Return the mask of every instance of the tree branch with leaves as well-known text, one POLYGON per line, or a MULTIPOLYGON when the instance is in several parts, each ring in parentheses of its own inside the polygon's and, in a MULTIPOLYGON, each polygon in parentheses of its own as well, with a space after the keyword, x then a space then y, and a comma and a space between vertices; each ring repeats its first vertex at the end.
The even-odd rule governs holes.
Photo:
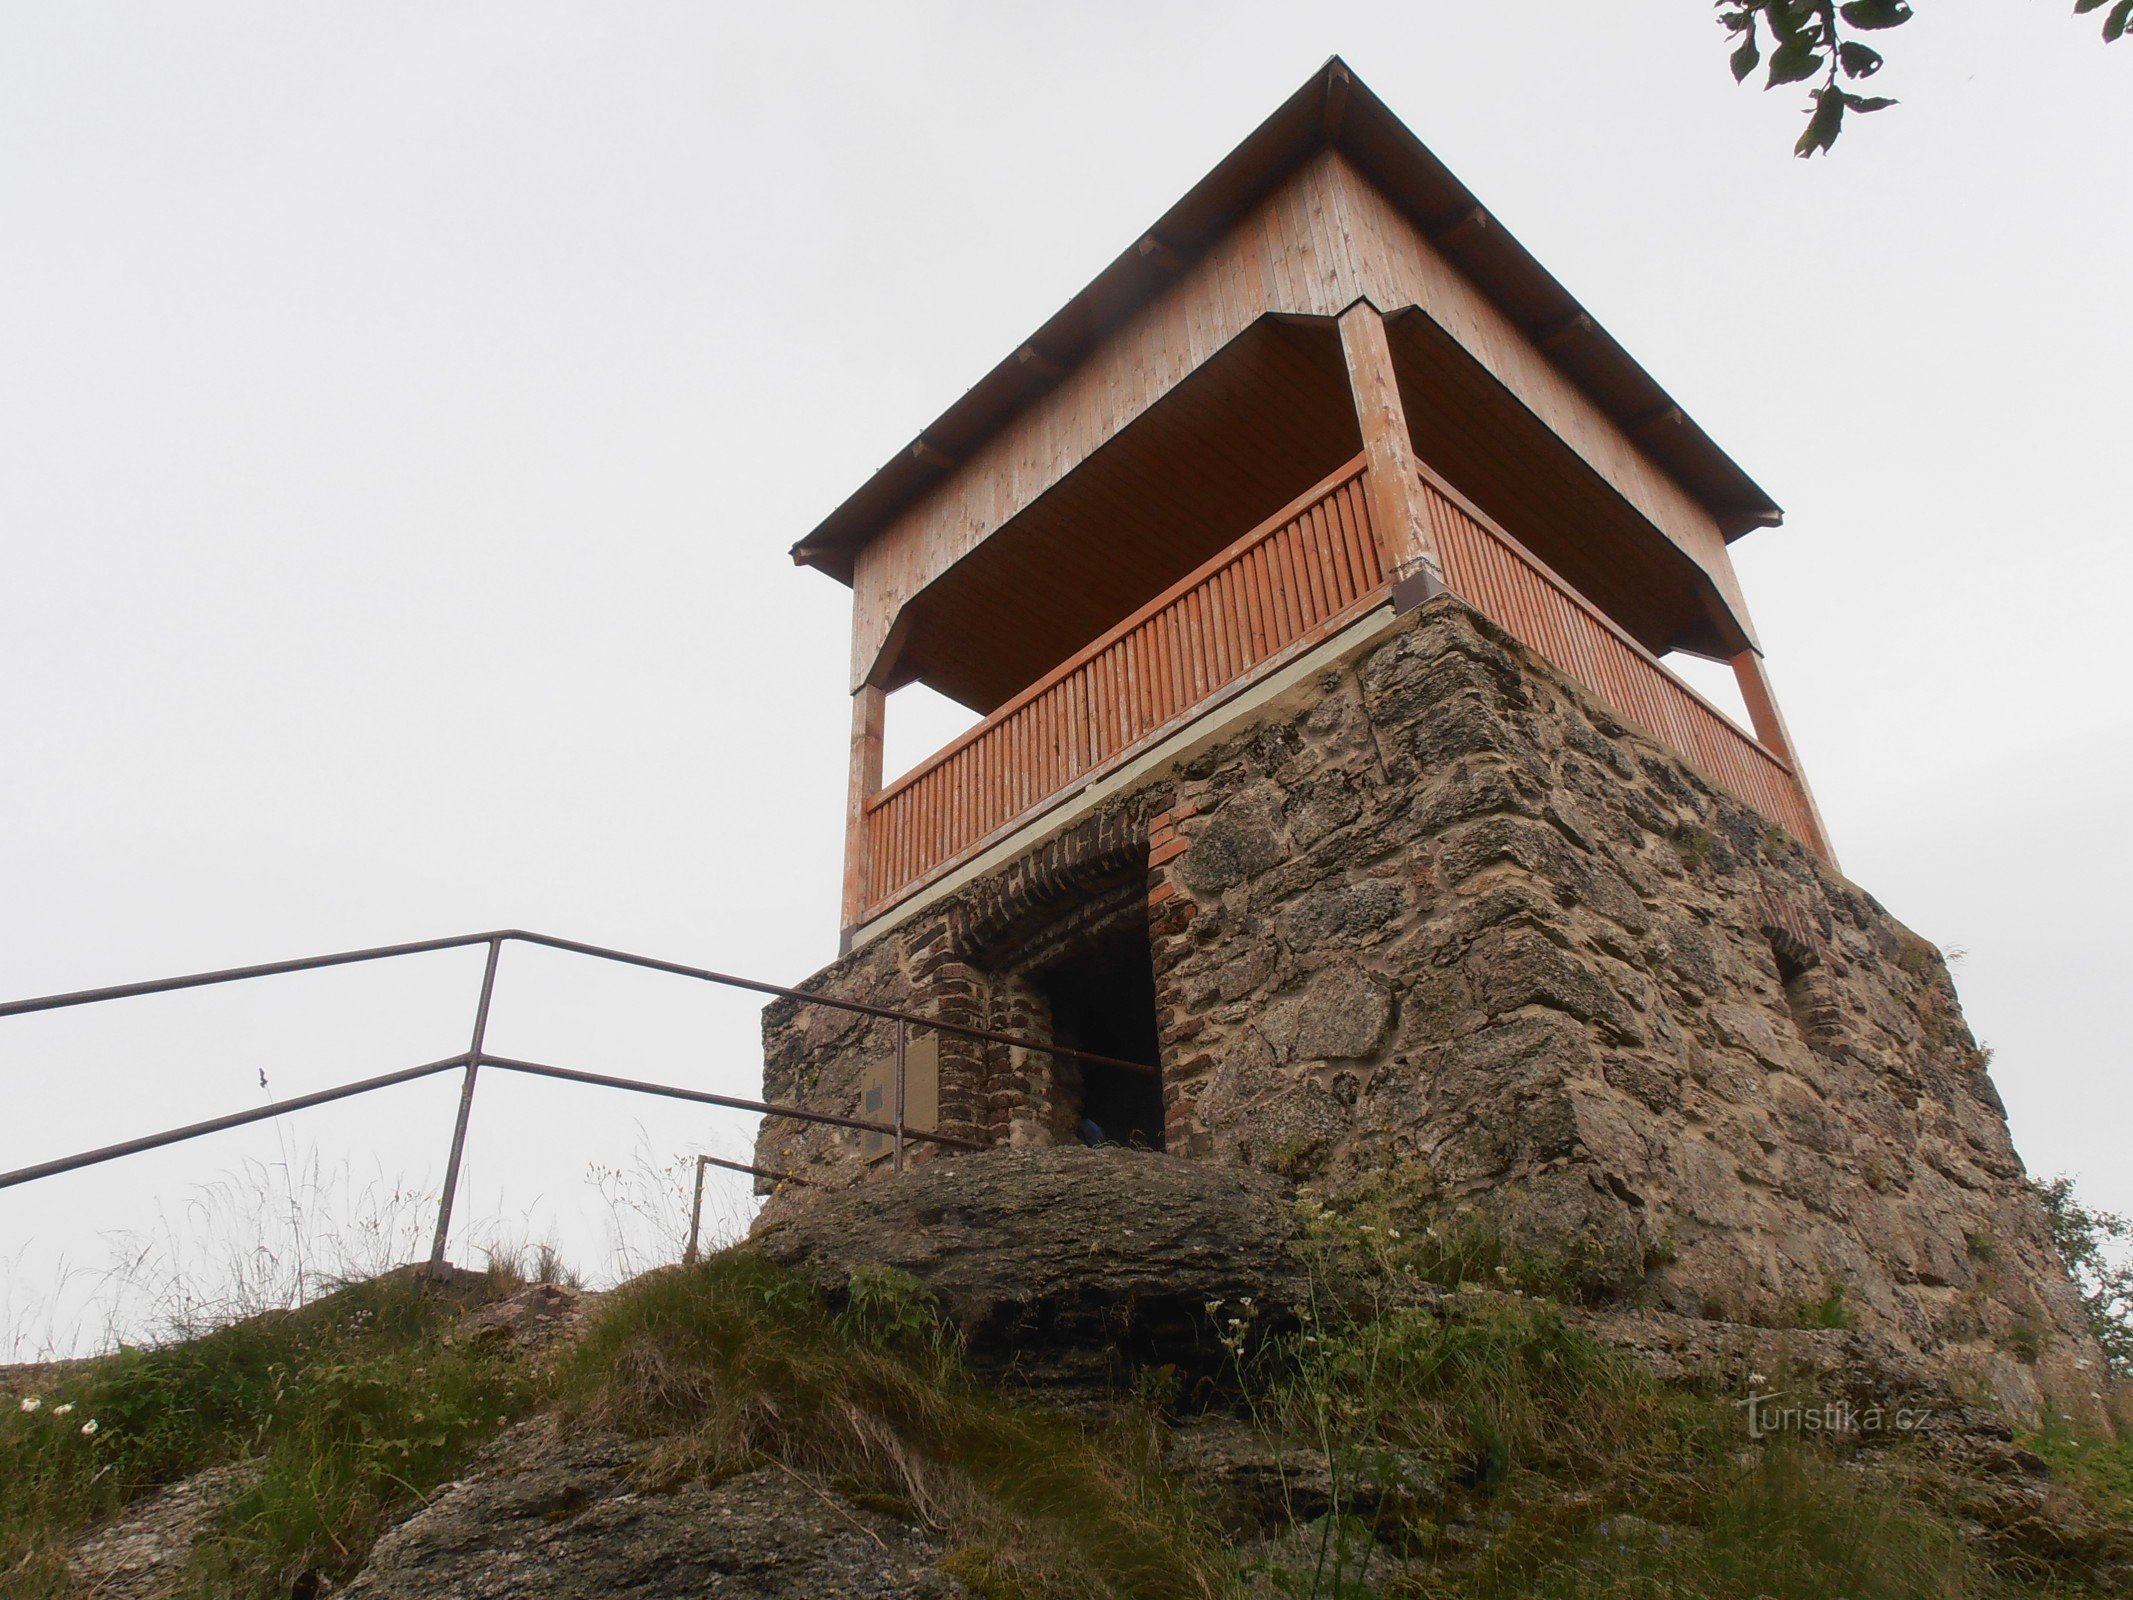
POLYGON ((2031 1181, 2029 1187, 2046 1208, 2053 1239, 2081 1298, 2083 1309, 2114 1378, 2133 1378, 2133 1253, 2133 1222, 2122 1215, 2089 1207, 2076 1195, 2072 1179, 2062 1176, 2046 1181, 2031 1181))
MULTIPOLYGON (((1768 57, 1764 89, 1821 79, 1811 92, 1808 124, 1794 148, 1801 158, 1828 151, 1841 133, 1848 112, 1870 113, 1898 103, 1891 98, 1860 93, 1850 85, 1872 78, 1885 65, 1882 52, 1858 39, 1855 34, 1891 30, 1913 19, 1914 10, 1905 0, 1716 0, 1720 23, 1737 40, 1729 60, 1736 82, 1745 82, 1768 57)), ((2105 43, 2115 43, 2133 29, 2133 0, 2074 0, 2074 14, 2084 16, 2109 6, 2101 28, 2105 43)))

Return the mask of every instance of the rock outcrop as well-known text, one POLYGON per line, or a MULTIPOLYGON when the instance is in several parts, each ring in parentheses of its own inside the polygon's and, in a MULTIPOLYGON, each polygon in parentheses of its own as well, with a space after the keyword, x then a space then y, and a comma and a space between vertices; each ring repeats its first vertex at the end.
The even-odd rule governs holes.
POLYGON ((711 1483, 699 1479, 653 1490, 635 1474, 651 1446, 608 1436, 568 1436, 545 1419, 523 1426, 505 1441, 482 1471, 452 1488, 380 1539, 358 1577, 341 1592, 349 1600, 669 1600, 730 1596, 750 1600, 960 1600, 968 1591, 937 1568, 940 1552, 914 1527, 774 1465, 711 1483))
POLYGON ((172 1600, 183 1592, 193 1546, 213 1530, 225 1506, 258 1480, 257 1463, 239 1463, 211 1468, 149 1494, 74 1546, 67 1556, 68 1574, 83 1593, 104 1600, 172 1600))
POLYGON ((1272 1313, 1296 1303, 1306 1291, 1305 1273, 1293 1247, 1297 1229, 1290 1185, 1271 1175, 1146 1152, 1072 1147, 989 1151, 917 1169, 898 1182, 824 1192, 786 1191, 767 1204, 750 1238, 750 1248, 802 1272, 836 1297, 857 1270, 887 1267, 911 1273, 933 1295, 980 1366, 1018 1365, 1031 1375, 1067 1382, 1121 1377, 1130 1364, 1168 1362, 1189 1370, 1219 1358, 1207 1305, 1251 1298, 1272 1313))

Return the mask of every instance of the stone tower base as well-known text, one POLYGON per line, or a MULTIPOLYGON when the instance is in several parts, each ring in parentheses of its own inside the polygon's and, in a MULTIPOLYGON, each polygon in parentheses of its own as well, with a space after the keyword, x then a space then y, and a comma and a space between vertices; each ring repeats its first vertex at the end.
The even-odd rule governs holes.
MULTIPOLYGON (((1803 848, 1614 716, 1448 595, 1427 605, 999 869, 924 905, 808 982, 807 988, 1050 1039, 1061 967, 1083 949, 1145 940, 1162 1068, 1160 1141, 1171 1153, 1270 1171, 1332 1195, 1391 1175, 1443 1212, 1484 1217, 1521 1250, 1567 1264, 1585 1296, 1736 1323, 1847 1321, 1978 1381, 2018 1417, 2088 1412, 2103 1370, 1939 953, 1803 848)), ((941 1128, 1019 1147, 1074 1140, 1090 1087, 1046 1056, 940 1039, 941 1128)), ((885 1027, 781 1001, 764 1012, 767 1096, 857 1115, 862 1072, 891 1048, 885 1027)), ((867 1175, 856 1134, 766 1123, 760 1161, 836 1185, 867 1175)))

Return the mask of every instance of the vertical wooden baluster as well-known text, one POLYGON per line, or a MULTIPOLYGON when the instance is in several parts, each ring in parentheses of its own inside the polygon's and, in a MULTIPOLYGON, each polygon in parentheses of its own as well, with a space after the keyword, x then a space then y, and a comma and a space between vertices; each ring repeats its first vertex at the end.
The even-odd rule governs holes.
POLYGON ((1255 666, 1271 652, 1275 636, 1263 547, 1255 547, 1248 555, 1244 564, 1244 576, 1250 599, 1251 613, 1251 642, 1250 665, 1255 666))
POLYGON ((1107 761, 1113 748, 1111 719, 1114 714, 1110 651, 1106 650, 1093 658, 1090 664, 1090 719, 1092 735, 1092 765, 1099 765, 1107 761))
POLYGON ((1165 658, 1164 688, 1165 692, 1159 725, 1166 724, 1189 704, 1184 667, 1182 624, 1185 597, 1181 596, 1161 613, 1160 628, 1165 658))
POLYGON ((1145 642, 1143 630, 1136 630, 1123 641, 1129 684, 1129 692, 1126 703, 1127 718, 1122 728, 1122 747, 1132 744, 1146 728, 1149 676, 1145 659, 1145 642))
POLYGON ((1323 503, 1311 507, 1300 520, 1300 540, 1304 561, 1311 578, 1314 615, 1311 620, 1313 627, 1340 611, 1338 591, 1325 540, 1323 503))
POLYGON ((1265 545, 1271 566, 1273 593, 1277 602, 1276 614, 1279 621, 1279 634, 1276 649, 1284 647, 1301 633, 1303 625, 1303 611, 1308 599, 1307 585, 1295 558, 1293 523, 1286 526, 1265 545))
POLYGON ((1211 655, 1212 640, 1207 617, 1209 587, 1203 583, 1190 593, 1191 667, 1192 673, 1190 690, 1194 705, 1203 700, 1213 691, 1217 681, 1211 655))
POLYGON ((1236 569, 1232 564, 1218 572, 1210 591, 1218 667, 1217 682, 1225 686, 1243 672, 1243 655, 1238 636, 1239 599, 1236 569))
POLYGON ((1337 494, 1322 502, 1319 514, 1319 527, 1329 585, 1336 610, 1344 610, 1358 599, 1362 591, 1350 562, 1346 539, 1339 513, 1339 498, 1337 494))
POLYGON ((1356 603, 1364 592, 1359 575, 1352 568, 1346 535, 1342 525, 1339 509, 1339 499, 1337 495, 1325 501, 1321 514, 1321 536, 1325 544, 1329 578, 1340 610, 1344 610, 1356 603))

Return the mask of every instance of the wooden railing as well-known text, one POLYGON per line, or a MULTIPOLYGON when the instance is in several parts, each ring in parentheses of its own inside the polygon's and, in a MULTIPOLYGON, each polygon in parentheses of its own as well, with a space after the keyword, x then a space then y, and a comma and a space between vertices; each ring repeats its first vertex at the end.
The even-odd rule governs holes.
POLYGON ((1821 837, 1814 814, 1790 764, 1735 724, 1493 522, 1425 470, 1424 487, 1447 587, 1600 699, 1626 721, 1660 741, 1714 782, 1815 849, 1821 837))
MULTIPOLYGON (((866 803, 861 920, 878 915, 1059 801, 1343 626, 1387 590, 1391 575, 1368 511, 1363 459, 1360 455, 866 803)), ((1424 489, 1446 586, 1644 732, 1811 847, 1821 838, 1813 810, 1788 763, 1726 717, 1478 509, 1425 469, 1424 489)))
POLYGON ((1367 508, 1360 455, 866 803, 863 918, 874 916, 1085 781, 1100 775, 1337 629, 1386 588, 1389 574, 1367 508))

